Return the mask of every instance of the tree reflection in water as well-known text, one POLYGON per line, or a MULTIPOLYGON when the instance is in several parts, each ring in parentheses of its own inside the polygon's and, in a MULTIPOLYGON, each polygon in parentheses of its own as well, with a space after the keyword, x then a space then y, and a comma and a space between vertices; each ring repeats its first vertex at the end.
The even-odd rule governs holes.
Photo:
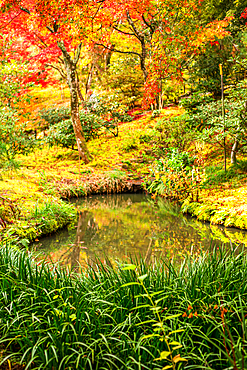
POLYGON ((202 250, 209 250, 213 245, 232 242, 247 242, 247 233, 235 229, 226 229, 213 225, 206 224, 180 214, 178 206, 161 199, 155 202, 143 194, 119 194, 121 195, 97 196, 78 200, 76 204, 79 214, 77 228, 62 231, 50 237, 42 239, 38 250, 42 249, 44 254, 54 262, 58 262, 66 265, 77 272, 89 264, 93 265, 97 256, 103 264, 115 265, 117 260, 129 260, 130 256, 139 258, 141 256, 147 263, 151 263, 158 258, 175 258, 180 259, 191 253, 198 254, 202 250))

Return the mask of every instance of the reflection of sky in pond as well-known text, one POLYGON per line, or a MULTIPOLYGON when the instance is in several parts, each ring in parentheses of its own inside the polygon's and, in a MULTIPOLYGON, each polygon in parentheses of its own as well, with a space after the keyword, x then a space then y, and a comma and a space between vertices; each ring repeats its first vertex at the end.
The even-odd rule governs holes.
POLYGON ((156 202, 144 194, 119 194, 115 195, 94 196, 87 198, 81 198, 73 201, 79 212, 78 224, 73 227, 59 231, 53 236, 42 238, 39 242, 34 244, 34 248, 53 261, 68 265, 74 268, 79 264, 83 266, 89 263, 98 256, 103 263, 113 263, 117 260, 127 260, 129 256, 136 257, 142 256, 149 263, 159 257, 175 257, 180 258, 191 253, 197 254, 202 250, 209 250, 215 245, 238 243, 247 242, 247 233, 236 229, 225 228, 200 222, 193 218, 180 214, 178 206, 159 198, 156 202))

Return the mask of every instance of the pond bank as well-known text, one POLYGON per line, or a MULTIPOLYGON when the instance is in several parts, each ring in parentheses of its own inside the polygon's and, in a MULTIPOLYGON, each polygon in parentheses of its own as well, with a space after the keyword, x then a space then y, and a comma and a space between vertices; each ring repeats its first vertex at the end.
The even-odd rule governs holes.
POLYGON ((23 245, 27 245, 27 243, 36 240, 41 237, 49 235, 70 224, 73 225, 77 218, 77 211, 73 204, 68 204, 66 200, 76 197, 85 197, 94 194, 109 194, 130 192, 134 193, 142 191, 142 181, 136 180, 130 180, 126 177, 113 171, 95 175, 87 176, 82 179, 74 180, 63 178, 57 181, 51 179, 40 182, 38 187, 30 188, 29 194, 19 194, 17 198, 8 192, 2 193, 3 205, 2 215, 4 228, 0 229, 3 238, 10 239, 16 238, 23 245), (30 202, 28 197, 33 198, 37 201, 30 202))

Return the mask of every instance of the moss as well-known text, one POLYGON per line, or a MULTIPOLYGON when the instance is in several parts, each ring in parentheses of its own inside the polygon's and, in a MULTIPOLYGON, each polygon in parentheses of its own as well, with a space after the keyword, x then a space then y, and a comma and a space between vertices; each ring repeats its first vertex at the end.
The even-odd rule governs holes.
POLYGON ((226 227, 235 227, 241 229, 247 229, 247 213, 245 212, 242 213, 241 210, 237 211, 233 208, 224 207, 218 206, 220 205, 216 203, 208 204, 209 203, 190 202, 187 198, 183 203, 181 209, 182 212, 192 214, 190 215, 195 216, 200 220, 207 221, 213 224, 220 224, 226 227))

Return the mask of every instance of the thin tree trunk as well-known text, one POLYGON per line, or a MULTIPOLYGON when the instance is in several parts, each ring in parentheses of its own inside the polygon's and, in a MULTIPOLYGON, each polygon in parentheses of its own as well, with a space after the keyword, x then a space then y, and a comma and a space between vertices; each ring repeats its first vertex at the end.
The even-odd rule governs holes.
POLYGON ((87 100, 88 91, 89 91, 91 86, 92 80, 94 70, 94 66, 93 63, 90 67, 90 69, 88 73, 86 84, 85 95, 87 100))
POLYGON ((73 60, 65 47, 63 42, 58 42, 58 46, 62 52, 64 62, 67 74, 67 82, 69 86, 70 90, 71 106, 71 117, 74 131, 79 155, 87 165, 92 158, 87 148, 85 138, 82 129, 81 122, 79 116, 79 106, 77 85, 76 70, 76 66, 80 56, 81 44, 78 46, 75 58, 73 60))
POLYGON ((232 147, 231 154, 231 164, 235 164, 236 162, 236 156, 238 148, 239 143, 237 137, 235 137, 235 139, 234 143, 232 147))

